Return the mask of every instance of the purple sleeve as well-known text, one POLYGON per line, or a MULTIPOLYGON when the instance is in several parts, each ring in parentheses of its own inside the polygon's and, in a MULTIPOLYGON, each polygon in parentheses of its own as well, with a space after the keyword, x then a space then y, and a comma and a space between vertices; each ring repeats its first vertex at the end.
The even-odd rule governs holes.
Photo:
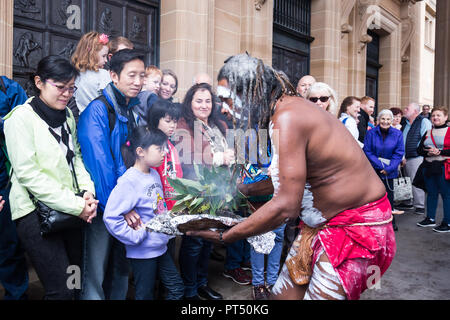
POLYGON ((132 184, 124 176, 112 191, 107 203, 103 217, 104 222, 109 233, 125 245, 138 245, 145 239, 148 233, 147 233, 145 228, 135 230, 128 225, 124 217, 124 215, 128 213, 136 207, 140 196, 135 191, 131 192, 129 191, 134 189, 132 184))

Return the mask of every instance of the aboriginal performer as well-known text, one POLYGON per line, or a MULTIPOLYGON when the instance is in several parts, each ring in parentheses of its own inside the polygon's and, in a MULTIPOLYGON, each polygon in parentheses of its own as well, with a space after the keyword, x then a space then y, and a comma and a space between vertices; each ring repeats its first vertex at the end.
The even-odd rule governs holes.
POLYGON ((272 290, 274 299, 359 299, 361 293, 383 275, 390 265, 396 252, 396 245, 392 222, 391 207, 384 187, 361 149, 345 127, 331 114, 302 98, 295 96, 295 90, 287 78, 258 59, 243 54, 228 58, 220 72, 227 80, 226 86, 242 101, 242 112, 248 115, 248 127, 258 123, 258 129, 269 129, 273 157, 270 170, 274 189, 274 197, 251 215, 248 219, 225 231, 204 230, 191 232, 190 236, 200 236, 212 241, 228 243, 273 230, 290 219, 300 216, 300 233, 294 242, 276 283, 272 290))

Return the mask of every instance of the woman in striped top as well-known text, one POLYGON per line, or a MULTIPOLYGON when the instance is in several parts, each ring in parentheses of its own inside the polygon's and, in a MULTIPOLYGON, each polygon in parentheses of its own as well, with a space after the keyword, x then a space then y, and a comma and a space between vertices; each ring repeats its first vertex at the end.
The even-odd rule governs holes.
POLYGON ((434 127, 423 136, 418 148, 419 155, 424 157, 424 162, 422 167, 427 195, 427 217, 416 225, 423 227, 434 227, 433 230, 440 233, 450 232, 450 178, 450 165, 447 171, 445 162, 450 161, 450 132, 447 125, 448 115, 448 109, 445 107, 436 107, 432 111, 431 120, 434 127), (442 223, 437 227, 435 219, 439 193, 443 198, 444 216, 442 223))

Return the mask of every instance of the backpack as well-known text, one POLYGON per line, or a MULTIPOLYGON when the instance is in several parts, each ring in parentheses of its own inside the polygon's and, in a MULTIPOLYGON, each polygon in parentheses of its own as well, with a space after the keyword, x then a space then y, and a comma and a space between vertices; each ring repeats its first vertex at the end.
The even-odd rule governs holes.
MULTIPOLYGON (((0 133, 0 147, 5 156, 5 163, 6 171, 8 174, 9 175, 11 167, 11 163, 10 163, 6 148, 6 144, 5 137, 3 130, 0 133)), ((2 76, 0 76, 0 91, 2 91, 6 96, 7 92, 6 87, 2 76)), ((3 119, 0 120, 3 121, 3 119)))
MULTIPOLYGON (((108 120, 110 132, 110 136, 115 126, 116 118, 116 113, 114 108, 109 102, 103 94, 101 95, 92 101, 99 101, 103 103, 107 109, 108 116, 108 120)), ((115 160, 115 157, 113 152, 112 149, 110 149, 113 160, 115 160)))

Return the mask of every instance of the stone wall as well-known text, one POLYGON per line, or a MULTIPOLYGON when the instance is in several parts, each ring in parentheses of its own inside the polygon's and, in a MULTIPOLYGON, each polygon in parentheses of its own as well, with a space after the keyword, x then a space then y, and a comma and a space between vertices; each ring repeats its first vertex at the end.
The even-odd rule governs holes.
POLYGON ((173 69, 179 78, 179 89, 175 97, 180 101, 191 85, 195 74, 202 72, 208 73, 214 80, 225 59, 232 55, 246 52, 263 59, 266 63, 271 64, 272 54, 272 40, 273 0, 266 1, 262 6, 257 8, 254 1, 242 0, 198 0, 194 1, 182 0, 163 0, 161 4, 161 26, 160 67, 173 69))

